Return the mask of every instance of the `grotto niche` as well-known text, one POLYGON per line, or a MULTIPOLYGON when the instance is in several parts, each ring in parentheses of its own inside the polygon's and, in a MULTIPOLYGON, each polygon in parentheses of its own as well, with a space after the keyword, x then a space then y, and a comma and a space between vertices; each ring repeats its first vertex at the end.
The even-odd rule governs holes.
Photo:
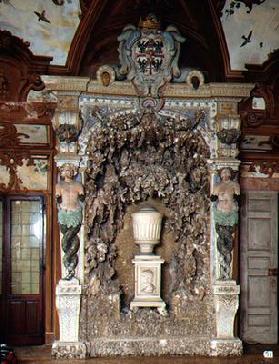
POLYGON ((80 138, 80 150, 87 155, 87 169, 85 186, 86 198, 85 224, 87 231, 87 238, 85 244, 85 283, 86 291, 82 299, 80 330, 81 340, 91 343, 90 356, 124 353, 157 353, 163 348, 156 348, 151 339, 161 336, 175 339, 168 343, 168 352, 179 353, 191 352, 191 342, 195 347, 192 352, 197 352, 197 345, 201 345, 201 352, 208 344, 208 339, 213 333, 214 328, 213 311, 213 301, 210 291, 210 223, 209 174, 207 164, 209 149, 200 131, 201 125, 205 125, 209 116, 207 110, 197 109, 182 117, 167 116, 150 110, 110 116, 107 108, 95 107, 86 112, 86 118, 80 138), (165 262, 163 266, 162 284, 163 298, 167 304, 168 316, 162 316, 153 308, 141 308, 136 312, 130 311, 129 304, 134 294, 134 286, 122 280, 131 271, 130 281, 134 279, 132 260, 123 262, 120 258, 122 249, 130 250, 131 257, 137 251, 132 235, 125 244, 118 240, 130 219, 126 215, 136 211, 146 204, 156 207, 164 216, 160 253, 165 262), (123 345, 128 345, 129 349, 123 349, 123 345), (169 242, 164 236, 172 237, 169 242), (163 255, 167 251, 169 257, 163 255))

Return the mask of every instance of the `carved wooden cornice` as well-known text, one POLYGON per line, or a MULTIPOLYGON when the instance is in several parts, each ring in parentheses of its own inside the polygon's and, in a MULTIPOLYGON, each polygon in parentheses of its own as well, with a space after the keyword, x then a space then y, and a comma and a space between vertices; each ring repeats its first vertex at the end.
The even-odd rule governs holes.
POLYGON ((48 73, 49 64, 53 57, 35 56, 29 49, 30 44, 17 37, 12 35, 9 31, 0 31, 0 101, 25 101, 30 90, 40 91, 45 87, 39 75, 48 73))

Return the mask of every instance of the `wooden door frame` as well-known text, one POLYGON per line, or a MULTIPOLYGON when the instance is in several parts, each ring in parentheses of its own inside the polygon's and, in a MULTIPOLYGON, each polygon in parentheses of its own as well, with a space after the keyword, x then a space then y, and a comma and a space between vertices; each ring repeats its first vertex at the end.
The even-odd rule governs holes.
MULTIPOLYGON (((49 230, 48 223, 49 219, 48 217, 49 213, 47 207, 47 196, 43 193, 38 192, 28 193, 12 193, 1 194, 0 198, 3 203, 3 264, 2 287, 4 294, 2 297, 2 302, 7 302, 12 296, 20 300, 21 295, 12 295, 11 290, 11 269, 12 265, 11 252, 11 235, 10 231, 11 223, 11 205, 12 201, 20 200, 21 201, 40 201, 43 210, 42 213, 42 237, 40 245, 40 305, 39 309, 40 313, 40 318, 41 336, 34 344, 45 344, 46 322, 46 272, 45 268, 47 264, 46 257, 47 241, 50 235, 48 231, 49 230)), ((9 315, 8 310, 8 305, 4 305, 2 312, 2 317, 4 317, 4 328, 8 324, 7 320, 9 315)), ((28 298, 32 299, 32 294, 23 296, 28 300, 28 298)), ((7 333, 3 333, 5 340, 8 338, 7 333)), ((24 343, 24 345, 29 345, 28 339, 24 343)), ((21 345, 20 341, 16 344, 21 345)), ((29 344, 33 344, 31 340, 29 344)))
MULTIPOLYGON (((277 192, 278 204, 279 209, 279 178, 273 178, 251 177, 240 177, 240 183, 241 193, 256 192, 277 192)), ((278 339, 277 346, 279 343, 279 276, 278 274, 277 283, 277 299, 278 321, 278 326, 277 330, 278 334, 278 339)), ((240 238, 238 247, 239 253, 237 261, 238 261, 238 281, 240 282, 241 267, 240 262, 240 238)), ((237 330, 239 336, 240 334, 240 313, 242 309, 241 300, 240 301, 239 309, 237 319, 237 330)), ((278 245, 278 270, 279 268, 279 243, 278 245)), ((279 210, 278 212, 278 233, 279 231, 279 210)), ((240 223, 239 225, 239 237, 240 235, 240 223)), ((241 200, 240 210, 242 203, 242 198, 241 200)), ((240 295, 241 293, 241 286, 240 288, 240 295)), ((240 217, 241 220, 241 214, 240 217)))

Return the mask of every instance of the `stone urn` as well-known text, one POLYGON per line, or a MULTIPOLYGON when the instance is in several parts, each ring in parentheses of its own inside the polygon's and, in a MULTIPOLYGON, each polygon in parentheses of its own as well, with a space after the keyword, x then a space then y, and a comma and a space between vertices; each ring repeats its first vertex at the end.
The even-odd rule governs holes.
POLYGON ((151 207, 146 207, 141 209, 136 213, 132 213, 133 227, 133 231, 134 235, 135 243, 139 245, 140 249, 140 254, 152 254, 154 246, 160 242, 160 236, 162 216, 158 211, 151 207))

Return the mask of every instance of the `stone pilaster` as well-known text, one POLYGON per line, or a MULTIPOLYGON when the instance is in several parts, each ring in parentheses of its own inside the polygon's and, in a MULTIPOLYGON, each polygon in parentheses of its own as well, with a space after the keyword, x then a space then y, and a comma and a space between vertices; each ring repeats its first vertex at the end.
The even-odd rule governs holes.
POLYGON ((234 321, 239 305, 239 298, 240 288, 232 278, 232 266, 234 246, 238 243, 235 240, 234 232, 238 222, 238 203, 235 199, 239 193, 239 185, 235 176, 238 173, 240 162, 237 158, 239 153, 238 146, 238 142, 240 135, 240 119, 237 113, 237 100, 223 100, 218 102, 215 129, 217 144, 216 157, 208 161, 211 174, 211 193, 212 197, 211 212, 211 271, 212 285, 216 317, 216 336, 212 339, 210 344, 212 356, 242 355, 242 343, 240 339, 234 336, 234 321), (226 181, 222 179, 222 170, 227 169, 230 175, 230 179, 226 181))
MULTIPOLYGON (((79 341, 80 306, 83 277, 84 258, 83 251, 84 250, 83 243, 83 221, 67 223, 69 233, 72 227, 77 229, 72 239, 76 237, 79 250, 73 259, 77 259, 75 265, 75 273, 73 277, 67 279, 67 265, 73 264, 70 260, 65 266, 64 257, 68 252, 62 249, 62 239, 66 239, 66 235, 60 234, 61 268, 62 278, 59 282, 56 288, 56 305, 59 317, 60 337, 52 346, 52 355, 57 358, 69 358, 84 359, 87 354, 87 348, 85 344, 79 341)), ((78 136, 80 131, 81 125, 79 113, 79 102, 80 90, 71 90, 71 85, 69 85, 69 90, 57 90, 56 95, 58 102, 58 106, 53 121, 53 127, 55 131, 57 139, 57 154, 55 158, 56 165, 61 172, 66 165, 74 171, 73 180, 73 189, 78 185, 82 186, 83 182, 83 176, 81 176, 80 163, 80 157, 78 154, 78 136)), ((75 244, 70 241, 66 244, 69 246, 69 254, 71 253, 71 249, 70 244, 75 244)), ((84 207, 80 204, 81 211, 84 207)), ((63 222, 65 230, 66 222, 63 222)), ((59 219, 60 228, 61 223, 59 219)))

